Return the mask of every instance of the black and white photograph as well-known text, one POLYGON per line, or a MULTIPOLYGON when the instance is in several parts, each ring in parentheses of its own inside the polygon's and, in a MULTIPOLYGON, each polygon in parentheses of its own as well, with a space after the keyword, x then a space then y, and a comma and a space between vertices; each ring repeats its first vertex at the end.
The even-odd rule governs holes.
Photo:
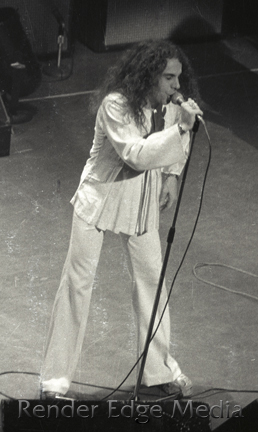
POLYGON ((258 289, 258 173, 258 8, 253 0, 0 0, 0 325, 0 432, 44 431, 53 432, 84 431, 141 432, 145 431, 252 432, 258 428, 258 289))

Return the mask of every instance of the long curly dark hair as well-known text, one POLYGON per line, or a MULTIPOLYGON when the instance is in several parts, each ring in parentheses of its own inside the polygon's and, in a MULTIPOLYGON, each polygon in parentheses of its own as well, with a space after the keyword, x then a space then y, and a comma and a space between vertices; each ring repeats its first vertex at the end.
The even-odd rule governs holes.
POLYGON ((192 97, 198 100, 198 89, 191 66, 189 61, 181 49, 170 41, 162 40, 156 41, 149 41, 136 44, 121 57, 117 64, 109 69, 104 82, 102 86, 94 96, 94 101, 95 109, 98 108, 105 96, 112 92, 119 92, 126 98, 128 107, 137 125, 144 125, 144 119, 143 108, 147 103, 148 95, 151 89, 157 85, 160 76, 166 67, 168 59, 177 58, 182 65, 182 73, 180 77, 180 91, 185 98, 192 97))

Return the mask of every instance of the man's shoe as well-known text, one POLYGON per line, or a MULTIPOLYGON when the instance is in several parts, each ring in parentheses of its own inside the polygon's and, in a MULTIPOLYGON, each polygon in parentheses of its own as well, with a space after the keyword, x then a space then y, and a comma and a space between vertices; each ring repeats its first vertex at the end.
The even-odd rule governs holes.
POLYGON ((158 387, 162 389, 167 395, 173 395, 179 392, 184 396, 182 397, 191 396, 192 392, 192 381, 186 376, 182 373, 181 373, 177 379, 172 382, 167 383, 159 385, 158 387))

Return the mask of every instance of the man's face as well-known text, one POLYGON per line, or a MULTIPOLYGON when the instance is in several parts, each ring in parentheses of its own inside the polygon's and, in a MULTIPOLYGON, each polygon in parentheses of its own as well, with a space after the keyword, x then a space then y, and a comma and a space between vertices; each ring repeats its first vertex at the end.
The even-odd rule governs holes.
POLYGON ((169 103, 171 99, 171 97, 180 87, 179 81, 179 77, 182 72, 182 65, 177 58, 167 59, 167 65, 160 77, 159 77, 157 86, 153 90, 150 97, 151 106, 154 108, 160 104, 165 105, 169 103))

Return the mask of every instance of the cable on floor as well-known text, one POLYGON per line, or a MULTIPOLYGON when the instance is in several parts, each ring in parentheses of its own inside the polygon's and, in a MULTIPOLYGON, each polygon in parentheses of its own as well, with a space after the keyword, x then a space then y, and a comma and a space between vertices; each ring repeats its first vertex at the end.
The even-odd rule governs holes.
MULTIPOLYGON (((231 389, 225 388, 215 387, 213 388, 209 388, 205 390, 195 394, 191 395, 191 399, 198 396, 211 392, 220 392, 241 393, 258 393, 258 390, 236 389, 231 389)), ((0 372, 0 377, 5 375, 12 374, 27 375, 40 376, 40 373, 25 371, 6 371, 1 373, 0 372)), ((74 384, 90 387, 102 389, 109 389, 111 390, 112 388, 104 386, 95 385, 93 384, 74 381, 71 382, 74 384)), ((0 394, 7 398, 11 400, 17 400, 17 398, 15 398, 4 393, 0 391, 0 394)), ((164 400, 168 399, 172 396, 167 396, 154 401, 156 402, 164 400)), ((128 393, 128 390, 120 390, 120 392, 128 393)), ((102 400, 101 398, 100 403, 102 400)))
MULTIPOLYGON (((191 397, 183 397, 183 399, 191 399, 198 397, 207 393, 214 392, 210 395, 206 395, 207 399, 209 396, 214 396, 215 392, 218 393, 224 392, 227 393, 244 393, 253 394, 257 393, 258 395, 258 390, 254 390, 240 389, 242 390, 224 388, 216 387, 212 388, 209 388, 200 392, 196 393, 191 395, 191 397)), ((155 400, 155 402, 159 402, 167 400, 171 397, 170 396, 166 396, 155 400)))
POLYGON ((196 271, 198 268, 209 267, 223 267, 229 269, 251 276, 258 279, 258 275, 246 271, 232 266, 219 263, 197 263, 193 268, 193 273, 196 278, 201 281, 205 283, 228 292, 246 297, 251 299, 258 300, 258 297, 247 293, 231 289, 222 285, 215 283, 198 276, 196 271))

